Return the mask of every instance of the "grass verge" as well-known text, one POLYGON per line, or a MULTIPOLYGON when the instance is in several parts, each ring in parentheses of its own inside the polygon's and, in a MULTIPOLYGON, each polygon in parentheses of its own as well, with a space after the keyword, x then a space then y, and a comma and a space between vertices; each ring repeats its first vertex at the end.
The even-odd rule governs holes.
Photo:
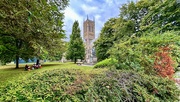
MULTIPOLYGON (((52 62, 47 62, 49 63, 45 62, 47 63, 42 64, 42 68, 41 69, 37 69, 28 71, 25 71, 24 68, 25 64, 20 64, 20 68, 16 69, 15 68, 15 64, 11 64, 3 66, 0 66, 0 86, 6 85, 9 82, 16 80, 20 80, 24 77, 27 77, 28 75, 32 75, 33 73, 37 73, 49 70, 60 69, 79 69, 83 71, 84 73, 89 74, 93 74, 100 73, 104 70, 107 70, 105 69, 93 69, 93 66, 85 66, 77 65, 73 63, 69 62, 68 63, 52 62)), ((31 66, 33 64, 29 63, 31 64, 27 64, 31 66)))

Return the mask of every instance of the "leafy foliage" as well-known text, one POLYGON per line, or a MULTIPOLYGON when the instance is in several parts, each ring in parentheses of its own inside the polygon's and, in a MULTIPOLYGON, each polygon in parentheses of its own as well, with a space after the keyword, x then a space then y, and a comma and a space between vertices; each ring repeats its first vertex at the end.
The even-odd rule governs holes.
POLYGON ((107 52, 109 48, 111 48, 115 39, 114 35, 113 34, 115 31, 114 27, 113 27, 116 21, 116 19, 114 18, 112 18, 108 20, 104 25, 104 26, 101 31, 100 36, 97 41, 96 40, 94 44, 95 48, 96 54, 98 61, 101 61, 109 57, 110 56, 107 52))
POLYGON ((165 78, 154 76, 150 76, 143 73, 139 73, 134 71, 129 71, 111 70, 104 73, 93 75, 88 75, 80 70, 74 69, 54 69, 56 70, 44 71, 45 72, 31 74, 25 78, 21 80, 14 83, 10 83, 4 87, 0 88, 0 101, 58 101, 64 101, 62 102, 71 101, 76 102, 103 101, 103 102, 108 101, 114 102, 121 101, 119 102, 130 101, 137 101, 135 102, 144 101, 151 101, 160 102, 167 101, 174 102, 178 101, 179 93, 180 93, 175 84, 172 80, 165 78))
POLYGON ((75 21, 72 28, 72 34, 70 36, 70 40, 68 48, 68 52, 67 50, 66 55, 67 59, 70 59, 74 61, 75 64, 78 58, 79 59, 83 60, 85 55, 85 49, 82 38, 81 38, 79 25, 78 21, 75 21))
POLYGON ((62 10, 68 5, 68 0, 52 0, 48 1, 46 0, 34 1, 30 1, 18 0, 18 4, 16 0, 9 1, 7 0, 1 0, 0 3, 0 36, 0 45, 3 45, 3 50, 2 48, 0 54, 1 58, 0 57, 1 61, 6 62, 4 63, 9 62, 16 59, 17 63, 16 67, 18 68, 18 59, 21 58, 25 59, 25 60, 29 58, 36 57, 40 58, 43 52, 47 52, 51 53, 52 51, 56 51, 55 47, 61 47, 62 43, 61 39, 65 37, 64 32, 63 28, 62 30, 63 24, 62 20, 64 18, 62 10), (55 49, 53 50, 48 50, 50 49, 55 49))
POLYGON ((180 5, 178 4, 177 4, 176 0, 150 0, 140 0, 136 3, 132 1, 126 4, 122 5, 122 6, 120 9, 120 18, 134 22, 134 28, 136 32, 137 33, 141 35, 142 33, 142 31, 146 31, 150 32, 153 30, 157 30, 161 33, 170 30, 179 30, 179 25, 180 23, 178 18, 180 17, 180 13, 179 9, 180 5))
POLYGON ((95 64, 94 67, 95 68, 101 68, 114 66, 118 61, 116 59, 108 58, 110 59, 106 59, 95 64))
POLYGON ((172 78, 175 71, 174 72, 173 63, 174 63, 170 56, 170 55, 169 51, 171 50, 168 46, 164 46, 166 47, 161 48, 159 52, 156 53, 156 58, 154 63, 154 67, 158 74, 163 77, 167 77, 172 78))
POLYGON ((179 91, 176 86, 174 82, 168 79, 165 79, 161 77, 151 76, 149 76, 143 73, 138 73, 134 71, 120 71, 114 70, 116 71, 108 71, 105 76, 102 75, 96 78, 93 85, 90 89, 87 94, 89 97, 88 99, 91 101, 97 101, 120 102, 126 102, 124 101, 133 102, 145 102, 149 101, 156 102, 172 101, 173 102, 178 101, 179 93, 179 91))
POLYGON ((146 34, 145 36, 139 37, 133 36, 126 41, 123 41, 118 44, 113 45, 115 46, 108 52, 112 55, 113 59, 114 57, 117 61, 118 59, 118 64, 116 65, 117 69, 132 69, 137 71, 142 70, 150 74, 153 70, 154 60, 155 60, 153 56, 154 56, 155 53, 159 51, 159 47, 167 46, 168 45, 172 46, 171 55, 175 61, 176 57, 177 58, 178 53, 175 53, 180 51, 174 47, 179 45, 175 44, 178 42, 179 36, 179 32, 170 31, 172 32, 167 32, 160 35, 155 33, 146 34))
POLYGON ((148 31, 157 30, 161 33, 169 30, 178 30, 180 29, 179 24, 180 26, 179 16, 180 18, 180 11, 179 9, 180 5, 175 1, 177 0, 166 0, 160 1, 160 0, 157 2, 152 1, 149 3, 153 4, 153 5, 149 7, 149 13, 142 19, 141 28, 142 31, 148 31))
MULTIPOLYGON (((105 59, 110 57, 119 61, 115 65, 117 69, 125 69, 130 70, 132 69, 138 71, 143 71, 148 74, 154 74, 156 73, 154 69, 155 55, 159 50, 160 47, 169 46, 173 49, 169 52, 169 56, 171 56, 174 63, 172 66, 174 70, 180 61, 179 41, 179 4, 174 0, 140 0, 136 2, 131 1, 125 4, 120 8, 120 13, 119 17, 115 19, 113 18, 106 22, 101 30, 101 34, 97 41, 95 42, 96 54, 99 59, 105 59)), ((167 72, 170 73, 172 72, 167 72)))
POLYGON ((33 75, 23 79, 22 81, 19 81, 15 83, 12 83, 3 88, 0 89, 0 101, 79 101, 84 98, 83 93, 87 91, 88 82, 89 78, 82 72, 79 70, 71 69, 73 70, 55 70, 47 71, 40 73, 33 74, 33 75))

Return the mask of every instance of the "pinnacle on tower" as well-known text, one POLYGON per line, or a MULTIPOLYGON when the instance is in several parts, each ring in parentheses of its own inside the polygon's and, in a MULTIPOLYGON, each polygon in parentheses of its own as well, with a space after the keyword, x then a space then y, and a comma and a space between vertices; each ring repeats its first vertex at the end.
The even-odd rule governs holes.
POLYGON ((87 20, 90 20, 88 18, 88 14, 87 16, 87 20))

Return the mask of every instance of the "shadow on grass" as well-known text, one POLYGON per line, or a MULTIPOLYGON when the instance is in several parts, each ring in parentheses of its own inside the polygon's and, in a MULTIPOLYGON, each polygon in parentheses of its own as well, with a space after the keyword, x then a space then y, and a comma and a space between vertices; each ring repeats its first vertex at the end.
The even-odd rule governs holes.
POLYGON ((15 68, 15 66, 8 66, 10 67, 5 67, 0 69, 0 72, 2 70, 6 71, 7 70, 20 70, 24 69, 24 66, 20 66, 19 68, 15 68))
POLYGON ((51 66, 56 66, 61 65, 61 63, 57 64, 58 63, 54 64, 42 64, 42 67, 51 66))
MULTIPOLYGON (((19 67, 20 68, 15 68, 15 65, 10 65, 0 66, 0 71, 8 71, 12 70, 10 71, 15 70, 24 70, 26 64, 20 64, 19 67)), ((42 67, 57 66, 61 65, 61 63, 57 64, 59 63, 53 63, 55 64, 51 63, 53 64, 50 63, 46 64, 42 64, 42 67)), ((32 67, 33 64, 27 64, 28 66, 32 67)))

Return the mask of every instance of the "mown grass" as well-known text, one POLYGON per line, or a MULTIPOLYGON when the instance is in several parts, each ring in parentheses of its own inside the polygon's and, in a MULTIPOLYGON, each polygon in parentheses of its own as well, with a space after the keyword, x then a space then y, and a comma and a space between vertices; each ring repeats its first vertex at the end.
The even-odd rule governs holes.
MULTIPOLYGON (((77 65, 73 63, 69 62, 68 63, 52 62, 47 62, 49 63, 45 62, 47 63, 42 64, 42 68, 40 69, 31 70, 29 71, 25 71, 24 68, 25 64, 20 64, 20 68, 16 69, 15 68, 15 64, 11 64, 3 66, 0 66, 0 86, 6 85, 9 82, 17 80, 21 80, 23 77, 27 77, 28 75, 32 75, 34 73, 42 72, 44 71, 56 69, 79 69, 83 71, 84 73, 89 74, 96 74, 100 73, 105 70, 107 69, 93 69, 93 66, 85 66, 77 65)), ((32 63, 31 63, 27 65, 32 65, 32 63)))

